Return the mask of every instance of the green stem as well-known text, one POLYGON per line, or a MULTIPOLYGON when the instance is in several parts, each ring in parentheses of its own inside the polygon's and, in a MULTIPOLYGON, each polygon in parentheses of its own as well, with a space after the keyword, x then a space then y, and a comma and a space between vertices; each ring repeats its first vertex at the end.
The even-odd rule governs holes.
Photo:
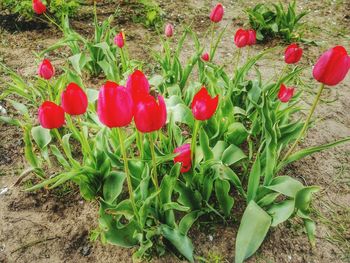
POLYGON ((135 202, 133 194, 133 190, 130 173, 128 165, 127 155, 126 151, 122 134, 121 128, 116 128, 117 130, 120 146, 121 151, 123 159, 125 172, 127 181, 127 185, 130 199, 132 207, 134 211, 134 214, 137 219, 138 222, 140 222, 139 220, 138 213, 135 202))
POLYGON ((143 142, 143 134, 137 130, 137 134, 136 135, 139 143, 138 143, 140 147, 139 150, 141 159, 143 160, 144 158, 144 149, 143 145, 144 147, 143 142))
POLYGON ((92 157, 92 151, 90 145, 88 141, 88 139, 85 135, 83 130, 83 126, 81 122, 81 117, 79 116, 77 116, 77 124, 79 132, 81 137, 81 141, 82 147, 88 154, 91 159, 92 157))
POLYGON ((318 103, 320 99, 320 97, 325 86, 324 84, 321 84, 312 106, 310 110, 306 120, 302 129, 294 143, 285 155, 282 160, 282 162, 286 160, 292 153, 299 142, 304 135, 307 129, 312 116, 318 103))
POLYGON ((120 53, 122 64, 123 73, 121 74, 122 76, 124 72, 125 73, 127 69, 127 65, 126 63, 125 56, 123 48, 120 48, 120 53))
POLYGON ((45 13, 44 14, 44 15, 49 21, 50 22, 56 26, 63 32, 63 31, 62 27, 55 22, 54 19, 53 19, 45 13))
POLYGON ((53 102, 55 102, 54 99, 52 92, 52 89, 50 84, 48 80, 46 80, 46 83, 48 88, 49 96, 49 100, 53 102))
POLYGON ((210 54, 209 61, 212 61, 213 50, 211 49, 213 49, 214 35, 215 23, 211 23, 210 29, 211 33, 210 49, 209 54, 210 54))
POLYGON ((151 153, 152 159, 152 164, 153 168, 152 173, 152 180, 155 186, 157 192, 159 189, 158 179, 157 172, 157 167, 155 151, 154 142, 152 135, 152 133, 149 133, 149 141, 151 153))
POLYGON ((236 58, 236 62, 234 64, 233 76, 232 79, 234 79, 234 76, 239 66, 239 65, 241 58, 242 51, 241 48, 238 48, 238 50, 236 58))
POLYGON ((195 120, 193 132, 192 136, 191 147, 191 152, 192 168, 194 172, 195 164, 195 160, 196 154, 195 156, 196 148, 196 140, 200 124, 200 121, 196 120, 195 120))

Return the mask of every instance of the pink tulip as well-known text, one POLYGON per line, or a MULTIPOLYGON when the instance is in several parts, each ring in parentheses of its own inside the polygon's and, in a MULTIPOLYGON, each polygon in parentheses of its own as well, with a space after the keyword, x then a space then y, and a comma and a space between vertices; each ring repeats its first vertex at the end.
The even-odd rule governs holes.
POLYGON ((174 32, 174 28, 172 24, 168 23, 165 27, 165 33, 166 37, 170 38, 171 37, 173 36, 174 32))
POLYGON ((281 84, 280 89, 278 93, 278 97, 281 102, 285 103, 289 101, 293 96, 295 88, 292 87, 288 88, 283 84, 281 84))
POLYGON ((123 48, 124 46, 124 36, 123 32, 121 32, 115 36, 114 40, 115 46, 116 44, 119 48, 123 48))
POLYGON ((208 53, 207 52, 205 53, 201 56, 202 60, 207 62, 207 60, 208 62, 210 58, 208 53))
POLYGON ((293 64, 297 63, 301 59, 303 52, 302 48, 299 47, 298 44, 295 43, 288 46, 285 51, 285 55, 284 58, 286 63, 289 64, 293 64))
POLYGON ((55 72, 54 68, 51 63, 48 59, 44 59, 40 64, 38 68, 38 74, 40 77, 45 79, 48 80, 52 78, 54 76, 55 72))
POLYGON ((210 20, 215 23, 217 23, 221 21, 223 17, 224 13, 224 11, 223 7, 221 3, 218 3, 212 10, 210 14, 210 20))
POLYGON ((249 42, 249 32, 243 29, 238 29, 235 34, 234 39, 234 41, 237 47, 240 48, 245 47, 249 42))

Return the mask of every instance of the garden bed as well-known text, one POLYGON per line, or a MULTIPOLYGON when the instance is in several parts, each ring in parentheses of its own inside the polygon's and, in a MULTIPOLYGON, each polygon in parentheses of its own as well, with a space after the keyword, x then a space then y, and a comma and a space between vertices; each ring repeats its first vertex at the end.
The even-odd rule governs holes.
MULTIPOLYGON (((21 129, 0 123, 0 188, 3 192, 0 196, 0 262, 116 262, 131 262, 132 250, 117 247, 89 241, 89 232, 98 226, 96 216, 98 209, 98 202, 84 202, 76 187, 61 187, 51 191, 43 189, 33 193, 22 192, 24 186, 29 186, 33 181, 25 180, 22 186, 11 187, 17 181, 17 177, 27 165, 24 158, 21 129)), ((261 249, 247 262, 348 262, 350 258, 350 209, 350 145, 346 144, 327 151, 315 154, 285 168, 283 173, 298 179, 308 185, 319 185, 322 189, 313 203, 317 225, 316 247, 312 249, 301 225, 288 222, 270 231, 261 249)), ((298 1, 298 7, 312 12, 306 17, 305 38, 315 40, 320 46, 305 46, 305 56, 302 62, 307 67, 312 66, 321 52, 335 45, 343 45, 349 47, 350 16, 349 1, 332 2, 328 4, 317 1, 298 1)), ((29 31, 20 29, 16 32, 12 28, 1 28, 0 61, 27 77, 35 74, 37 67, 33 51, 39 52, 56 42, 61 37, 59 30, 45 27, 29 31)), ((350 86, 349 76, 338 87, 328 89, 323 101, 316 110, 317 121, 310 130, 303 146, 311 146, 332 141, 348 136, 350 132, 349 100, 350 86)), ((189 234, 193 241, 196 255, 210 262, 233 262, 235 237, 240 222, 230 222, 226 227, 220 219, 209 227, 204 217, 189 234)), ((175 32, 180 30, 183 24, 193 22, 193 26, 196 31, 204 34, 209 24, 206 14, 209 13, 211 5, 206 1, 175 1, 169 4, 163 2, 159 3, 165 14, 165 20, 175 24, 175 32)), ((215 60, 227 65, 229 73, 233 70, 231 61, 227 59, 234 49, 233 36, 236 28, 247 22, 243 9, 256 3, 234 3, 223 1, 226 11, 222 27, 228 23, 228 27, 215 60)), ((135 58, 147 61, 148 54, 146 46, 157 48, 159 39, 154 31, 150 31, 141 25, 122 19, 122 27, 127 35, 129 52, 135 58)), ((283 66, 282 59, 284 44, 271 42, 264 45, 257 45, 251 52, 256 53, 270 46, 281 46, 259 64, 268 65, 263 72, 264 78, 268 79, 280 72, 283 66)), ((71 24, 81 33, 85 35, 91 34, 91 16, 82 14, 71 24)), ((98 8, 99 20, 106 18, 115 6, 111 3, 98 8)), ((168 254, 154 262, 178 262, 176 255, 168 254)), ((51 59, 58 69, 62 61, 62 54, 56 53, 51 59)), ((97 89, 104 79, 89 82, 92 87, 97 89)), ((310 96, 305 96, 304 101, 305 108, 309 108, 312 100, 310 96)), ((186 45, 184 56, 193 54, 192 48, 186 45)), ((243 211, 234 208, 235 218, 239 219, 243 211)), ((311 79, 311 70, 305 70, 305 79, 311 79)), ((83 10, 87 15, 92 10, 87 6, 83 10)), ((146 68, 150 72, 154 69, 150 63, 146 68)), ((312 87, 311 94, 315 93, 316 88, 312 87)))

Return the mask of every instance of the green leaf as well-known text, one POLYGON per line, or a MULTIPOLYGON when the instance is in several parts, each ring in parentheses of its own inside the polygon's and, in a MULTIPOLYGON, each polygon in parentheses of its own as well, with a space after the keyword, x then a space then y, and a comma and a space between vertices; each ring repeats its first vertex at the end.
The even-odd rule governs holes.
POLYGON ((229 166, 234 164, 246 158, 248 158, 247 157, 241 149, 235 145, 231 144, 223 153, 222 158, 223 163, 229 166))
POLYGON ((51 151, 55 157, 56 157, 58 162, 66 169, 70 169, 70 165, 64 157, 60 151, 57 147, 56 145, 52 144, 50 146, 51 151))
POLYGON ((295 197, 295 207, 301 210, 302 212, 307 213, 309 209, 312 198, 312 194, 319 191, 320 189, 319 187, 315 186, 308 186, 310 187, 305 187, 299 191, 297 193, 295 197))
POLYGON ((180 229, 173 229, 166 225, 161 225, 160 230, 161 228, 162 235, 182 254, 185 258, 191 262, 194 262, 193 255, 193 245, 191 241, 187 236, 182 234, 179 230, 180 229))
POLYGON ((226 217, 227 216, 229 215, 234 203, 234 198, 233 198, 229 195, 230 189, 230 183, 225 180, 223 180, 219 179, 215 181, 215 191, 217 199, 219 203, 220 207, 223 211, 226 217))
POLYGON ((98 97, 99 91, 94 89, 89 88, 87 89, 86 90, 86 91, 89 103, 93 103, 97 101, 98 97))
POLYGON ((238 231, 236 240, 235 257, 235 263, 242 263, 246 259, 255 253, 262 243, 270 227, 271 223, 271 217, 253 201, 250 201, 247 207, 244 212, 238 231))
POLYGON ((307 219, 303 219, 308 238, 311 245, 313 248, 315 245, 315 239, 316 225, 314 221, 307 219))
POLYGON ((120 194, 122 190, 124 181, 126 177, 125 173, 121 172, 113 171, 109 173, 109 174, 105 180, 103 186, 103 196, 105 201, 112 204, 118 197, 120 194))
POLYGON ((13 107, 20 113, 23 115, 28 115, 28 109, 25 105, 21 103, 10 99, 6 99, 6 101, 10 102, 13 107))
POLYGON ((199 138, 201 148, 203 153, 204 158, 204 162, 205 161, 209 160, 213 158, 213 154, 210 148, 209 144, 209 140, 207 135, 204 129, 200 129, 199 138))
POLYGON ((189 213, 182 218, 179 224, 179 230, 183 235, 187 235, 187 233, 193 224, 199 217, 205 213, 205 212, 200 210, 196 210, 189 213))
POLYGON ((275 178, 274 178, 269 186, 265 186, 265 188, 269 189, 282 194, 286 196, 294 198, 299 190, 303 189, 304 187, 302 183, 297 180, 292 178, 288 176, 279 176, 275 178))
POLYGON ((40 126, 36 126, 31 129, 31 133, 34 140, 40 148, 40 149, 44 149, 50 142, 52 138, 49 129, 46 129, 40 126))
POLYGON ((305 157, 314 153, 322 151, 336 146, 350 141, 350 137, 346 137, 346 138, 327 144, 322 145, 308 148, 306 149, 301 150, 289 156, 286 160, 279 164, 278 169, 279 170, 286 165, 290 163, 301 159, 305 157))
POLYGON ((244 142, 247 138, 249 134, 248 132, 242 123, 238 122, 235 122, 230 124, 227 131, 225 135, 225 141, 227 141, 230 143, 238 146, 244 142))
POLYGON ((257 155, 256 159, 251 169, 248 180, 247 198, 247 202, 251 202, 250 201, 255 199, 259 185, 260 181, 261 171, 260 159, 259 155, 257 155))
POLYGON ((170 203, 166 203, 162 205, 162 207, 163 211, 174 210, 186 212, 190 210, 190 208, 185 206, 183 206, 179 204, 176 202, 168 202, 170 203))
POLYGON ((267 212, 271 215, 272 219, 272 223, 271 226, 274 227, 290 218, 294 211, 295 203, 295 201, 293 200, 286 200, 279 203, 274 204, 269 208, 267 212))

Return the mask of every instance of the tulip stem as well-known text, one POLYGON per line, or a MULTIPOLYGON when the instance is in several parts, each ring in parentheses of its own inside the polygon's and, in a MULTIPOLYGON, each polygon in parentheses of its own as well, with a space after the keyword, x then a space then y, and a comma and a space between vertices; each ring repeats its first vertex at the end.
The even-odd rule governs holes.
POLYGON ((87 136, 86 138, 84 132, 83 127, 80 116, 77 116, 77 122, 78 128, 80 132, 81 140, 82 147, 85 148, 85 152, 86 150, 88 154, 92 159, 92 151, 90 145, 88 141, 88 140, 87 136))
POLYGON ((200 121, 196 120, 195 120, 193 132, 192 136, 191 147, 191 153, 192 167, 193 171, 195 168, 195 161, 196 153, 195 155, 196 149, 196 140, 200 124, 200 121))
POLYGON ((144 151, 143 138, 143 134, 137 130, 137 134, 136 134, 139 146, 140 156, 140 157, 143 161, 144 157, 144 151))
POLYGON ((234 65, 233 75, 232 78, 234 79, 235 74, 239 66, 241 58, 242 53, 241 48, 238 48, 238 51, 236 57, 236 63, 234 65))
POLYGON ((152 135, 152 133, 149 133, 149 140, 150 148, 152 159, 152 164, 153 168, 152 173, 152 180, 155 186, 157 192, 159 189, 157 174, 157 167, 155 151, 154 142, 152 135))
POLYGON ((286 160, 292 153, 305 133, 307 129, 312 116, 318 103, 320 99, 320 97, 325 86, 324 84, 321 84, 318 91, 312 106, 310 110, 306 120, 302 129, 294 143, 285 155, 282 160, 282 162, 286 160))
POLYGON ((71 164, 74 168, 80 168, 78 167, 77 166, 77 162, 73 159, 71 154, 69 153, 64 145, 62 138, 57 128, 53 128, 55 129, 52 129, 60 144, 66 156, 71 164))
POLYGON ((55 102, 54 99, 52 92, 52 89, 50 84, 48 80, 46 80, 46 83, 48 88, 49 96, 49 100, 53 102, 55 102))
POLYGON ((214 35, 215 24, 213 23, 211 23, 210 32, 211 30, 211 35, 210 48, 209 55, 210 53, 209 60, 210 61, 212 61, 213 50, 211 49, 213 49, 214 35))
POLYGON ((46 13, 45 11, 44 15, 49 21, 50 22, 59 28, 60 31, 61 29, 62 33, 64 31, 62 27, 55 22, 51 17, 46 14, 46 13))
POLYGON ((122 134, 121 128, 116 128, 117 130, 118 135, 119 139, 120 147, 124 163, 124 167, 127 181, 127 185, 130 199, 132 207, 133 207, 135 218, 136 216, 138 223, 139 221, 138 212, 136 206, 133 194, 133 190, 131 178, 129 169, 128 164, 127 155, 126 151, 122 134))

